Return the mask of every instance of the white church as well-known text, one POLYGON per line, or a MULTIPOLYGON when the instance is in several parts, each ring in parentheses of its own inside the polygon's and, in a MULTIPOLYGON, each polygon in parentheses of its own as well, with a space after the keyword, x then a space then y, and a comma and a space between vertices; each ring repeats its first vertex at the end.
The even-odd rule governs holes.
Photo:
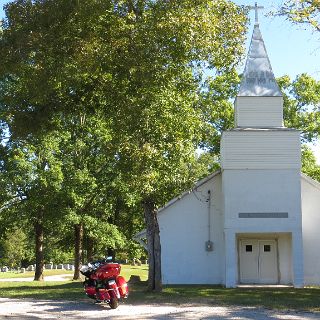
POLYGON ((275 79, 258 24, 256 19, 243 77, 235 103, 235 128, 224 132, 221 139, 221 169, 200 181, 190 190, 173 199, 159 210, 158 217, 160 229, 162 269, 162 284, 220 284, 229 287, 235 287, 240 284, 283 284, 298 287, 320 283, 320 184, 309 177, 301 173, 301 151, 299 131, 283 127, 283 97, 275 79))

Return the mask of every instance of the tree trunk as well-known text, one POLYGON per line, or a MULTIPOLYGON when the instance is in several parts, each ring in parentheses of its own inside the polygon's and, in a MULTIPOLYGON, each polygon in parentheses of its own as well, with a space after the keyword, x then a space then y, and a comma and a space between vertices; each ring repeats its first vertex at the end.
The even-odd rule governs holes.
POLYGON ((91 239, 88 235, 87 240, 87 260, 88 262, 92 262, 93 260, 93 255, 94 251, 93 244, 94 246, 93 242, 92 237, 91 239))
POLYGON ((75 267, 73 280, 79 280, 81 277, 80 271, 82 260, 82 256, 83 236, 83 224, 81 223, 74 225, 75 237, 75 263, 74 261, 75 267))
POLYGON ((43 281, 44 257, 43 250, 44 232, 43 225, 42 221, 36 221, 34 225, 35 231, 35 239, 36 247, 35 245, 36 264, 34 281, 43 281))
POLYGON ((115 249, 111 248, 107 248, 106 253, 108 258, 109 257, 111 256, 113 259, 114 262, 116 258, 116 253, 115 249))
POLYGON ((162 290, 161 273, 161 255, 160 234, 158 222, 157 217, 157 211, 154 202, 150 201, 146 201, 143 203, 144 207, 144 213, 146 225, 147 234, 148 256, 149 267, 148 280, 148 290, 160 292, 162 290))

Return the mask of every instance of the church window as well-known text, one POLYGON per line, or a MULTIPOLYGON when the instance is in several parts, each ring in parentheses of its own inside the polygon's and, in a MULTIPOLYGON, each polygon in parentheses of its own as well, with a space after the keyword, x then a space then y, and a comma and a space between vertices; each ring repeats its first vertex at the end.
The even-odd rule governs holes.
POLYGON ((271 252, 271 245, 264 245, 264 252, 271 252))

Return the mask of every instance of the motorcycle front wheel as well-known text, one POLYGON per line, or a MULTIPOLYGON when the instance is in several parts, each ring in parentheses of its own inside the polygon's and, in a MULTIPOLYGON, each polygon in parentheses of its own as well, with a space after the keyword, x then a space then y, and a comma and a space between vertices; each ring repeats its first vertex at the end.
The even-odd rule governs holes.
POLYGON ((112 309, 116 309, 118 307, 119 303, 118 299, 116 297, 112 297, 110 300, 109 305, 111 308, 112 309))

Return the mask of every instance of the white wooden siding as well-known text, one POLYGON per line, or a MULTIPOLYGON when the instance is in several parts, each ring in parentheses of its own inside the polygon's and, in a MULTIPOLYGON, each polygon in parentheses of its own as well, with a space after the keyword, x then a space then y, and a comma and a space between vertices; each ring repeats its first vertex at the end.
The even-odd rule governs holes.
POLYGON ((224 284, 224 248, 222 195, 221 192, 221 173, 213 175, 211 179, 195 188, 179 200, 177 200, 170 205, 163 208, 158 216, 158 220, 160 229, 161 245, 161 257, 162 279, 164 284, 224 284), (213 251, 205 251, 205 243, 209 240, 208 233, 210 229, 210 239, 214 244, 213 251), (208 215, 209 203, 210 205, 210 227, 208 230, 209 224, 208 215), (207 202, 209 189, 211 193, 211 201, 207 202), (177 260, 180 264, 177 268, 177 260))
POLYGON ((225 132, 223 133, 221 143, 221 165, 222 169, 300 169, 301 165, 300 136, 298 131, 290 130, 257 130, 237 130, 225 132))
POLYGON ((235 122, 236 127, 279 127, 283 126, 283 97, 237 97, 235 104, 235 122))
POLYGON ((306 285, 320 285, 320 256, 319 251, 320 235, 319 231, 320 223, 320 184, 309 177, 302 174, 301 185, 302 207, 302 225, 303 237, 304 259, 304 276, 306 285))

